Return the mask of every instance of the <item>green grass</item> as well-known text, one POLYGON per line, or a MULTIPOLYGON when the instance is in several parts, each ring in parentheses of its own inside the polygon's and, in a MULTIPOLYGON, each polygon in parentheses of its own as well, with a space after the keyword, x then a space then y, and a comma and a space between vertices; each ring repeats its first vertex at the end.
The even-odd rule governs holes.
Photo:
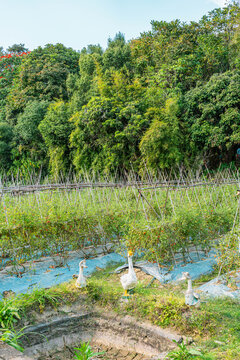
MULTIPOLYGON (((88 287, 83 291, 86 292, 89 300, 103 307, 116 312, 121 315, 132 315, 138 319, 149 320, 154 324, 163 327, 171 328, 188 337, 194 338, 194 345, 187 346, 187 349, 199 349, 202 353, 201 357, 197 357, 190 354, 186 357, 182 357, 181 352, 178 348, 180 356, 173 359, 186 359, 223 360, 238 360, 240 352, 240 302, 229 298, 224 299, 213 299, 203 303, 199 308, 191 307, 185 305, 183 290, 185 290, 185 285, 174 285, 170 284, 163 287, 156 280, 150 288, 146 288, 146 283, 139 283, 130 299, 128 303, 120 305, 119 300, 123 293, 117 274, 111 274, 112 269, 96 273, 91 277, 88 287)), ((193 283, 194 288, 198 284, 211 279, 215 274, 202 277, 193 283)))
MULTIPOLYGON (((109 266, 107 269, 95 272, 88 281, 88 286, 80 290, 75 288, 74 281, 62 284, 50 289, 36 289, 31 293, 16 296, 0 301, 0 309, 5 307, 5 315, 0 314, 0 318, 6 330, 18 331, 22 319, 33 310, 42 313, 48 306, 57 307, 66 303, 70 305, 81 299, 83 304, 100 307, 105 311, 112 311, 118 313, 121 317, 127 314, 142 320, 147 320, 156 325, 167 328, 174 329, 188 338, 194 338, 194 344, 178 349, 173 359, 196 359, 197 357, 187 353, 189 349, 198 349, 202 355, 198 359, 211 360, 239 360, 240 346, 240 301, 229 299, 213 299, 203 303, 197 308, 185 305, 184 296, 185 284, 178 285, 170 284, 162 285, 155 281, 148 288, 149 279, 140 281, 128 303, 121 302, 123 291, 118 275, 113 273, 114 266, 109 266)), ((192 283, 195 288, 201 282, 210 280, 212 276, 208 275, 192 283)))
POLYGON ((49 289, 35 289, 30 293, 9 297, 0 301, 0 340, 6 343, 20 351, 24 351, 21 345, 21 338, 24 334, 22 324, 25 319, 31 319, 31 314, 34 310, 42 314, 46 307, 57 307, 65 301, 73 301, 74 297, 74 294, 70 288, 65 285, 49 289))
POLYGON ((103 352, 93 352, 90 345, 90 342, 86 343, 82 343, 81 342, 80 347, 74 349, 75 351, 75 355, 74 359, 79 360, 89 360, 94 358, 99 355, 103 355, 105 353, 103 352))
POLYGON ((42 313, 46 307, 51 307, 56 308, 64 303, 70 303, 74 301, 78 296, 77 292, 73 292, 73 286, 71 285, 64 284, 48 289, 40 289, 36 288, 31 292, 14 296, 14 295, 9 298, 2 299, 0 302, 0 327, 4 329, 15 329, 19 322, 25 318, 29 318, 29 311, 33 310, 42 313))

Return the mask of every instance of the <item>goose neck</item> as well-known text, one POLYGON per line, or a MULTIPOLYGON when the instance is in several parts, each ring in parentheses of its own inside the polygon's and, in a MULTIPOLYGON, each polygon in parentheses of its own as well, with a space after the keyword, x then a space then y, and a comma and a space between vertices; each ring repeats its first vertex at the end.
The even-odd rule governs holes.
POLYGON ((128 260, 129 270, 133 270, 133 266, 132 257, 128 256, 128 260))
POLYGON ((192 279, 188 279, 188 291, 192 291, 192 279))
POLYGON ((83 274, 83 267, 81 265, 79 268, 79 276, 81 277, 83 274))

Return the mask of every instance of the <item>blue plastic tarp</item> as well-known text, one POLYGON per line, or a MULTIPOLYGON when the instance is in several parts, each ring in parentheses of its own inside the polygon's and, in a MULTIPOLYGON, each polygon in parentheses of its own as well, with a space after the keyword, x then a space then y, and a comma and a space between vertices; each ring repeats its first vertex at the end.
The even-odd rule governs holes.
MULTIPOLYGON (((22 277, 20 278, 6 274, 0 274, 0 297, 2 292, 7 290, 11 290, 18 294, 27 292, 35 287, 43 288, 47 288, 70 280, 74 274, 78 274, 79 268, 79 262, 84 258, 74 258, 69 260, 68 261, 68 265, 64 267, 51 268, 48 261, 46 262, 38 263, 34 270, 24 273, 22 277)), ((110 253, 110 254, 99 256, 95 258, 86 260, 87 267, 84 271, 84 275, 88 276, 92 274, 97 268, 95 267, 104 268, 111 263, 116 263, 123 262, 126 260, 118 254, 114 253, 110 253)))

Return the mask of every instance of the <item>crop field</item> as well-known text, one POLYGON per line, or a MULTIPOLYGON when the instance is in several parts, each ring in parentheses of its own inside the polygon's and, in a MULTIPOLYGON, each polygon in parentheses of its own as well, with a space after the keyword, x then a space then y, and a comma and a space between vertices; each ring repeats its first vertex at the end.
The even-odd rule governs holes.
MULTIPOLYGON (((200 307, 189 307, 185 304, 182 291, 186 284, 167 283, 163 284, 147 279, 144 284, 140 277, 134 293, 124 305, 121 300, 123 291, 117 274, 113 274, 113 263, 107 271, 96 265, 96 271, 88 281, 87 287, 83 289, 76 288, 72 273, 68 273, 66 284, 61 277, 56 287, 55 281, 58 269, 53 269, 51 265, 43 269, 45 260, 55 264, 56 257, 59 262, 55 267, 64 267, 68 271, 72 256, 76 256, 77 265, 84 249, 96 249, 100 246, 107 251, 109 243, 113 244, 114 251, 121 254, 129 248, 149 261, 159 265, 168 266, 170 271, 174 265, 182 270, 182 262, 195 267, 195 262, 210 256, 209 260, 218 265, 211 276, 215 277, 217 272, 223 274, 231 291, 237 289, 235 278, 231 278, 232 270, 239 269, 239 242, 240 200, 236 195, 239 188, 239 173, 224 172, 205 177, 188 174, 180 178, 170 179, 165 177, 137 179, 131 177, 124 181, 118 182, 107 179, 95 180, 50 183, 52 182, 2 184, 0 190, 0 271, 6 279, 11 275, 11 280, 2 294, 11 297, 0 300, 0 318, 4 328, 0 335, 0 339, 17 348, 22 344, 19 339, 24 335, 15 323, 26 315, 31 307, 39 308, 41 315, 45 306, 65 303, 65 299, 73 303, 79 299, 92 307, 96 303, 104 309, 115 311, 122 316, 126 313, 151 322, 160 327, 171 326, 186 335, 193 334, 202 359, 236 359, 235 354, 239 354, 237 327, 235 323, 239 318, 239 302, 231 299, 204 301, 200 307), (48 289, 35 287, 41 277, 45 278, 49 275, 47 286, 54 283, 55 287, 48 289), (36 277, 32 276, 30 270, 38 266, 36 277), (10 329, 10 340, 4 337, 10 329), (220 344, 216 350, 215 339, 220 344), (217 262, 213 261, 213 255, 216 256, 217 262)), ((194 288, 211 279, 209 274, 193 283, 194 288)), ((183 341, 181 350, 189 354, 187 345, 183 341)))
POLYGON ((13 187, 2 186, 0 208, 0 228, 1 268, 8 264, 16 265, 16 269, 27 260, 33 260, 43 256, 50 256, 57 254, 64 258, 68 256, 69 251, 78 250, 84 247, 102 245, 113 241, 118 250, 129 248, 138 252, 144 250, 144 255, 148 260, 160 263, 167 262, 172 263, 176 262, 176 255, 180 253, 184 260, 189 255, 188 250, 192 247, 196 252, 203 251, 207 254, 218 238, 230 231, 234 223, 239 222, 238 211, 238 200, 235 195, 238 187, 238 174, 224 173, 217 173, 214 178, 209 178, 186 176, 176 180, 170 180, 162 177, 135 182, 131 179, 124 183, 108 183, 90 182, 84 185, 80 183, 70 189, 67 185, 52 186, 41 192, 37 187, 33 188, 25 187, 21 195, 17 194, 13 187))

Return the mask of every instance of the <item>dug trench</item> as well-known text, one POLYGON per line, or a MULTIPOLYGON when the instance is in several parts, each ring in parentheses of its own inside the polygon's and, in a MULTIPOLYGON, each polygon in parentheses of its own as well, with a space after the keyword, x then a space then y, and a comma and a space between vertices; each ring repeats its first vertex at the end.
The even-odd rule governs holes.
POLYGON ((129 316, 122 317, 99 309, 91 309, 76 305, 73 307, 63 307, 56 312, 50 311, 44 314, 44 321, 41 322, 37 321, 36 324, 25 329, 25 336, 21 339, 25 350, 24 355, 31 359, 44 360, 69 360, 74 358, 74 348, 79 347, 80 343, 89 341, 94 352, 100 352, 104 351, 104 354, 95 357, 96 359, 117 360, 135 360, 164 359, 169 351, 175 347, 174 341, 181 342, 181 336, 165 330, 146 322, 141 322, 129 316))

